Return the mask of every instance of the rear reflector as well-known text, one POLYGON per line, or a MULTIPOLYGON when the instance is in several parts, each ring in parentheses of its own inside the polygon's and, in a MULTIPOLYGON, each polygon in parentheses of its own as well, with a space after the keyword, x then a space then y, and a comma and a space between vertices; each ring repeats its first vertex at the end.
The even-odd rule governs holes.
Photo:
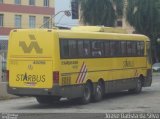
POLYGON ((9 70, 6 70, 6 79, 9 83, 9 70))
POLYGON ((53 82, 54 84, 58 84, 59 82, 59 71, 54 71, 53 74, 53 82))

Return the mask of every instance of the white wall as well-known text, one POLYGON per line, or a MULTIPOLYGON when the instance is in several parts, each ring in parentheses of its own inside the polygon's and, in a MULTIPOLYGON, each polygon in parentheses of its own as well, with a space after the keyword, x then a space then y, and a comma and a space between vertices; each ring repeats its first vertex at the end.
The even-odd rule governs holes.
POLYGON ((0 35, 0 40, 8 40, 9 36, 4 36, 0 35))
POLYGON ((2 56, 0 54, 0 84, 2 80, 2 56))
MULTIPOLYGON (((71 15, 70 17, 64 16, 64 13, 61 13, 59 14, 55 17, 55 22, 56 26, 70 27, 75 26, 79 24, 79 21, 77 20, 73 20, 71 15)), ((55 14, 59 12, 59 11, 66 10, 71 10, 71 0, 55 0, 55 14)))

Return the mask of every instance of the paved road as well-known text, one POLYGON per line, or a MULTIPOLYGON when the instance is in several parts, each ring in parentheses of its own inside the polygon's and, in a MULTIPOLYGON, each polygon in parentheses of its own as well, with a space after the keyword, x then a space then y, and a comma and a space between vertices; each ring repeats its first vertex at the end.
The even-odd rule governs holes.
MULTIPOLYGON (((54 105, 48 105, 50 106, 43 105, 39 105, 34 98, 23 98, 8 100, 4 101, 0 101, 0 112, 5 113, 5 112, 14 113, 44 113, 42 114, 34 114, 30 115, 30 117, 34 117, 34 119, 40 119, 46 115, 47 118, 52 117, 54 116, 51 114, 44 114, 45 113, 57 113, 57 114, 54 115, 57 119, 61 119, 63 117, 67 119, 67 117, 70 118, 75 118, 75 116, 85 118, 104 118, 105 115, 99 114, 94 114, 97 113, 102 113, 119 112, 123 113, 125 112, 129 113, 138 112, 148 112, 146 113, 153 112, 159 112, 160 114, 160 75, 158 75, 153 77, 153 82, 151 87, 143 88, 143 90, 141 94, 129 94, 128 92, 124 92, 106 95, 105 99, 100 102, 96 103, 92 103, 85 105, 80 105, 75 102, 71 101, 66 101, 58 103, 54 105), (80 114, 82 113, 94 113, 92 114, 80 114), (58 113, 65 113, 67 114, 59 114, 58 113), (67 113, 73 113, 68 115, 67 113), (79 113, 75 115, 74 113, 75 113, 79 113)), ((26 118, 24 117, 28 118, 29 115, 23 115, 24 119, 26 118)))

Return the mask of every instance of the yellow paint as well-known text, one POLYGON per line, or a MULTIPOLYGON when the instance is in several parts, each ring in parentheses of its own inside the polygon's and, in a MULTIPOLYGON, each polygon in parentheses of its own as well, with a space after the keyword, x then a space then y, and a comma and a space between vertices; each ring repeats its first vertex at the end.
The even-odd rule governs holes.
MULTIPOLYGON (((49 32, 46 31, 48 30, 17 30, 17 32, 12 32, 10 36, 9 44, 8 57, 8 67, 11 73, 10 74, 11 79, 10 80, 10 86, 13 87, 31 87, 25 84, 31 82, 33 82, 35 80, 31 81, 28 79, 30 81, 21 81, 22 79, 21 77, 19 81, 19 78, 17 78, 22 76, 20 75, 25 75, 25 74, 29 77, 30 75, 33 76, 35 75, 40 77, 41 76, 45 75, 45 82, 36 82, 37 84, 33 87, 36 88, 52 88, 52 77, 53 67, 52 67, 55 62, 53 59, 53 43, 54 45, 53 38, 54 34, 49 32), (23 47, 20 46, 20 42, 25 42, 28 48, 29 48, 30 44, 36 42, 42 51, 42 53, 37 54, 35 47, 31 48, 30 53, 24 53, 24 51, 23 47), (35 62, 43 62, 42 64, 34 63, 35 62), (44 34, 45 32, 45 36, 44 38, 44 34), (19 47, 14 47, 17 46, 19 47), (32 67, 31 69, 29 68, 32 67)), ((41 79, 36 79, 39 80, 41 79)))
POLYGON ((92 82, 96 82, 100 79, 104 79, 104 81, 118 80, 136 77, 139 77, 141 74, 146 77, 147 69, 151 69, 151 65, 147 61, 146 54, 146 50, 144 56, 145 57, 132 57, 106 58, 102 58, 70 59, 60 59, 60 53, 59 38, 67 38, 90 39, 102 39, 107 40, 105 39, 114 40, 132 40, 145 41, 143 42, 149 41, 147 37, 142 35, 128 34, 107 33, 93 32, 74 31, 64 30, 57 30, 37 29, 33 30, 29 29, 22 30, 12 31, 10 35, 8 55, 7 66, 7 70, 9 70, 11 76, 9 80, 9 86, 14 87, 42 88, 51 88, 54 86, 53 82, 52 73, 55 71, 59 71, 60 76, 59 81, 59 86, 69 81, 68 85, 72 85, 79 84, 76 81, 83 63, 87 66, 87 73, 84 81, 82 82, 85 83, 89 78, 92 82), (40 75, 45 74, 48 80, 44 83, 42 82, 34 86, 27 86, 24 81, 20 82, 16 80, 18 74, 26 74, 24 73, 34 75, 40 75), (34 48, 28 53, 24 53, 24 50, 19 46, 19 42, 23 42, 27 43, 28 48, 31 42, 37 42, 39 47, 43 49, 43 54, 37 54, 34 48), (133 62, 134 65, 132 66, 125 67, 124 64, 125 61, 133 62), (45 61, 47 64, 34 64, 33 61, 45 61), (29 65, 33 65, 33 71, 30 72, 29 65), (34 41, 29 36, 31 35, 35 37, 34 41), (66 64, 63 62, 72 62, 73 64, 66 64), (67 81, 65 82, 65 78, 67 81))
POLYGON ((8 4, 14 4, 14 0, 3 0, 3 3, 8 4))
POLYGON ((39 87, 47 88, 51 88, 52 86, 52 80, 47 80, 52 78, 52 61, 45 61, 45 65, 43 64, 39 65, 35 64, 32 63, 35 62, 31 60, 31 61, 20 60, 20 61, 17 60, 16 64, 11 62, 13 62, 16 60, 10 60, 11 63, 10 64, 12 68, 9 70, 13 72, 11 74, 10 72, 10 77, 16 77, 16 79, 14 80, 10 80, 10 86, 13 87, 28 87, 41 88, 39 87), (28 79, 22 80, 25 78, 23 77, 22 79, 22 75, 23 76, 25 75, 27 76, 29 81, 26 80, 28 79), (29 83, 34 83, 32 82, 36 83, 31 86, 29 83), (29 67, 31 64, 31 69, 29 69, 29 67), (22 70, 17 70, 17 69, 21 69, 22 70))
POLYGON ((124 29, 116 27, 115 28, 111 27, 105 27, 91 26, 76 26, 78 27, 74 27, 70 30, 75 31, 82 31, 95 32, 101 32, 114 33, 126 33, 128 32, 124 29))

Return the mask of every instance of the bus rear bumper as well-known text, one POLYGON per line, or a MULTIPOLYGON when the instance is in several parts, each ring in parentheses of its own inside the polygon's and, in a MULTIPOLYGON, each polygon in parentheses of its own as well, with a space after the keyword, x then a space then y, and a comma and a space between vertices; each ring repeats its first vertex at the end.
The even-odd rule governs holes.
POLYGON ((83 85, 77 85, 79 86, 75 85, 77 86, 55 86, 51 89, 41 89, 25 88, 13 88, 8 86, 8 89, 7 90, 9 94, 20 96, 56 96, 61 97, 74 98, 81 97, 83 95, 83 91, 84 87, 83 85))

